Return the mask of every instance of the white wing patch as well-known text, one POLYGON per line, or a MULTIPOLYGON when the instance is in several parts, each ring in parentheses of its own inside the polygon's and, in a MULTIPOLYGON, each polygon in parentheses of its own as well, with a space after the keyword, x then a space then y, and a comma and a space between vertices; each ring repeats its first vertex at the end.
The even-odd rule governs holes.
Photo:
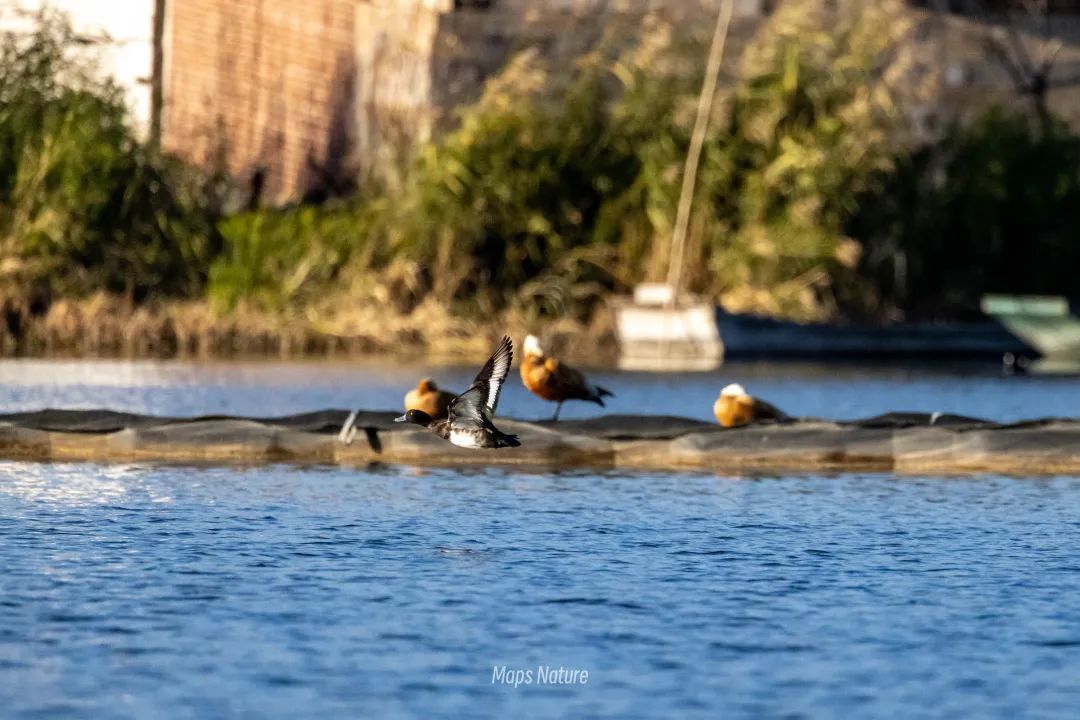
POLYGON ((452 429, 448 438, 451 443, 457 446, 468 448, 480 448, 484 446, 480 442, 480 432, 464 430, 466 431, 452 429))
POLYGON ((487 402, 486 403, 487 408, 490 412, 494 413, 502 385, 508 375, 511 358, 511 353, 504 353, 496 359, 493 369, 492 375, 489 381, 487 402))

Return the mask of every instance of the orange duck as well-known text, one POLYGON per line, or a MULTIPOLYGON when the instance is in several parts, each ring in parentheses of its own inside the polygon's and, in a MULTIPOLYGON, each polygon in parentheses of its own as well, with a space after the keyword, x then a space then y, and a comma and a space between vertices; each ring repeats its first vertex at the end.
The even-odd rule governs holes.
POLYGON ((740 426, 763 420, 770 420, 779 421, 787 419, 787 415, 771 404, 753 397, 739 384, 730 384, 723 388, 713 407, 714 413, 720 425, 727 428, 740 426))
POLYGON ((536 395, 546 400, 558 403, 552 420, 557 420, 563 403, 567 400, 586 400, 604 407, 603 396, 613 396, 613 393, 599 386, 588 383, 581 372, 552 357, 546 356, 536 336, 528 335, 525 339, 523 347, 524 355, 520 368, 521 377, 526 388, 536 395))
POLYGON ((435 419, 447 418, 449 405, 456 395, 450 392, 439 390, 435 382, 429 378, 421 379, 416 388, 409 391, 404 398, 405 411, 414 410, 420 411, 435 419))

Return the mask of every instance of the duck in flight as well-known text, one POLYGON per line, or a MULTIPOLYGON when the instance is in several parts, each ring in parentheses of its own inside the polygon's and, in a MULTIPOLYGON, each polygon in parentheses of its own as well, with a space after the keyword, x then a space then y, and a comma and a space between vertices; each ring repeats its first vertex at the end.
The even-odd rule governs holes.
POLYGON ((541 398, 558 403, 552 420, 557 420, 563 403, 567 400, 587 400, 604 407, 603 396, 613 396, 612 392, 597 385, 588 383, 582 373, 553 357, 546 356, 537 337, 529 334, 524 341, 524 359, 520 367, 522 380, 527 389, 541 398))
POLYGON ((446 419, 434 419, 428 414, 420 410, 410 409, 395 421, 419 425, 457 446, 468 448, 496 448, 521 446, 517 436, 504 433, 494 426, 493 418, 502 386, 508 374, 513 356, 511 339, 505 336, 498 348, 485 364, 467 390, 450 401, 446 419))

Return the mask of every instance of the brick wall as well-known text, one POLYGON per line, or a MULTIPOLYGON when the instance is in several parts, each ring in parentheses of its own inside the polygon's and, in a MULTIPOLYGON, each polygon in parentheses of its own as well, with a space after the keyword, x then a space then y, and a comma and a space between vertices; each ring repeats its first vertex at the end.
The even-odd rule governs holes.
MULTIPOLYGON (((570 55, 587 46, 607 26, 606 14, 635 17, 650 7, 665 6, 698 12, 698 0, 303 0, 168 0, 163 147, 206 167, 222 167, 242 182, 262 177, 261 203, 277 204, 316 194, 328 187, 345 189, 362 172, 374 172, 391 181, 416 142, 429 137, 433 129, 450 121, 456 107, 477 97, 485 80, 517 50, 537 46, 546 55, 570 55)), ((765 0, 739 0, 739 15, 759 16, 765 0)))
POLYGON ((204 166, 222 162, 227 172, 244 181, 259 173, 264 177, 263 202, 282 202, 350 179, 355 89, 354 17, 357 0, 170 0, 166 38, 165 99, 163 146, 204 166))

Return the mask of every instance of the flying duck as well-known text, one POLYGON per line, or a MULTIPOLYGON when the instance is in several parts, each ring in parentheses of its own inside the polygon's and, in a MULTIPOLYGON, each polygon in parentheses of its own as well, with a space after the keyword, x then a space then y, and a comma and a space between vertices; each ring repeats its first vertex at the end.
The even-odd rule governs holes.
POLYGON ((524 358, 520 367, 521 377, 526 388, 541 398, 558 403, 552 420, 557 420, 562 404, 567 400, 584 400, 594 402, 603 407, 603 396, 613 396, 613 393, 599 386, 588 383, 582 373, 552 357, 546 357, 536 335, 528 335, 524 342, 524 358))
POLYGON ((714 413, 720 425, 727 428, 740 426, 763 420, 787 420, 787 415, 769 403, 751 396, 746 391, 740 384, 732 383, 723 388, 713 407, 714 413))
POLYGON ((458 446, 468 448, 491 448, 516 447, 520 445, 517 436, 504 433, 495 427, 492 420, 498 401, 501 388, 508 374, 512 360, 512 342, 509 337, 504 337, 498 348, 485 364, 469 388, 449 402, 447 418, 437 420, 422 410, 410 409, 401 417, 396 418, 396 422, 407 422, 425 427, 434 434, 458 446))
POLYGON ((441 419, 447 417, 448 408, 450 403, 455 397, 454 393, 449 392, 439 389, 434 381, 429 378, 421 379, 416 388, 409 391, 404 398, 404 410, 420 410, 434 419, 441 419))

